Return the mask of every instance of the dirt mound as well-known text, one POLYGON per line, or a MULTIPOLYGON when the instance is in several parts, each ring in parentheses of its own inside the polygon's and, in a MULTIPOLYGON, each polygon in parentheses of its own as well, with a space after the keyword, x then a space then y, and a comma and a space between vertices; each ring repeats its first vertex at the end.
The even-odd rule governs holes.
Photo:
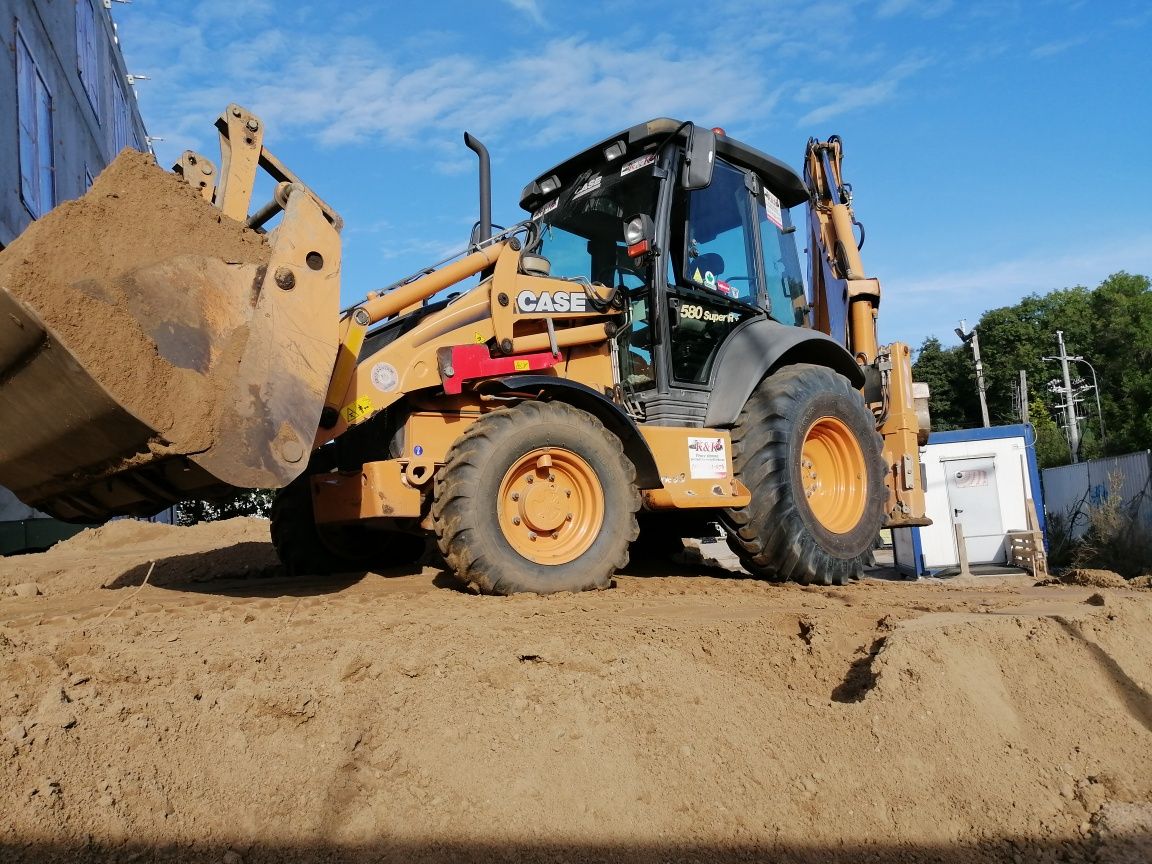
POLYGON ((25 574, 57 573, 48 596, 0 599, 0 853, 3 860, 331 861, 873 861, 1127 861, 1147 851, 1152 789, 1152 604, 1144 594, 1112 593, 1103 609, 1070 600, 1068 593, 1008 579, 963 586, 871 581, 838 591, 813 589, 649 567, 617 578, 616 589, 592 594, 487 598, 462 593, 434 570, 294 581, 251 569, 269 549, 257 519, 151 533, 137 545, 77 546, 23 560, 25 574), (120 573, 113 590, 84 588, 90 576, 61 569, 68 563, 120 573), (139 587, 151 561, 154 579, 139 587))
POLYGON ((1139 576, 1128 581, 1128 586, 1140 590, 1152 590, 1152 574, 1139 576))
POLYGON ((264 519, 249 517, 239 517, 213 522, 203 522, 189 528, 130 519, 115 520, 97 528, 87 529, 55 546, 44 555, 45 559, 63 556, 104 552, 131 547, 129 554, 138 557, 152 544, 182 546, 193 552, 204 546, 215 548, 228 547, 237 543, 251 541, 266 542, 268 538, 268 522, 264 519))
POLYGON ((1084 568, 1070 570, 1056 577, 1046 580, 1045 584, 1060 584, 1087 587, 1110 588, 1122 588, 1129 587, 1130 583, 1114 571, 1084 568))
POLYGON ((110 522, 100 527, 87 529, 53 547, 49 552, 54 556, 78 554, 94 554, 145 542, 169 535, 179 530, 173 526, 128 519, 122 519, 110 522))
MULTIPOLYGON (((266 265, 271 251, 261 235, 222 215, 178 177, 159 168, 151 156, 127 148, 97 178, 91 189, 80 199, 63 203, 33 224, 0 254, 0 286, 34 310, 86 369, 130 411, 155 423, 155 428, 182 452, 194 452, 211 444, 211 385, 192 362, 174 362, 156 349, 163 327, 180 326, 166 322, 177 304, 155 296, 149 285, 138 285, 129 274, 181 255, 211 256, 233 263, 266 265)), ((194 325, 181 337, 187 345, 197 344, 194 325)), ((187 286, 172 286, 189 297, 197 289, 187 286)))
POLYGON ((268 540, 268 521, 255 518, 235 518, 186 528, 129 520, 117 520, 95 529, 88 529, 40 555, 0 558, 0 587, 32 582, 54 597, 75 596, 97 589, 139 586, 151 565, 156 564, 148 583, 159 586, 211 581, 222 576, 268 574, 279 571, 279 564, 268 540))

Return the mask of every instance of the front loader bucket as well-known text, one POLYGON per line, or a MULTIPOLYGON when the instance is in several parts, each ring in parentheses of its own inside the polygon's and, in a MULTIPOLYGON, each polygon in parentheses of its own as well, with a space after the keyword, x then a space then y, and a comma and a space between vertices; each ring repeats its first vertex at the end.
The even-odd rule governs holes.
POLYGON ((62 205, 37 222, 0 255, 0 482, 27 504, 66 520, 99 521, 116 514, 149 514, 187 497, 212 495, 227 487, 281 487, 305 468, 337 350, 340 246, 338 234, 305 189, 290 192, 279 227, 265 237, 222 215, 181 179, 158 168, 143 154, 125 151, 99 178, 83 199, 62 205))

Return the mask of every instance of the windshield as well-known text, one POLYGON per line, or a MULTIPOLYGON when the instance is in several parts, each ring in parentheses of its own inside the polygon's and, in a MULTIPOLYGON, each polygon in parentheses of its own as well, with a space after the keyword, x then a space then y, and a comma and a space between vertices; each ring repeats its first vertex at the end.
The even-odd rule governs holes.
POLYGON ((655 155, 649 154, 625 163, 615 170, 606 166, 585 173, 570 187, 542 206, 533 217, 540 225, 540 241, 535 251, 550 260, 552 277, 579 278, 613 287, 640 288, 644 282, 633 261, 626 254, 623 231, 625 222, 634 216, 643 214, 654 218, 659 182, 653 175, 655 155))

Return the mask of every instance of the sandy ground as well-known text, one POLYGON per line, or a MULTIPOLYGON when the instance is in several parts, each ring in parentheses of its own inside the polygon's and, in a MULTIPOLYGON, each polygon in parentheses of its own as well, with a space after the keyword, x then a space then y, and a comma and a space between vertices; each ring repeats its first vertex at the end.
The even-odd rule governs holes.
POLYGON ((716 567, 659 561, 636 563, 606 592, 548 597, 479 598, 432 568, 293 581, 283 576, 258 520, 235 520, 186 530, 124 522, 81 535, 45 554, 0 560, 0 702, 0 861, 309 861, 1032 861, 1148 862, 1152 856, 1152 591, 1074 586, 1035 587, 1028 577, 911 583, 870 579, 840 590, 768 585, 716 567))

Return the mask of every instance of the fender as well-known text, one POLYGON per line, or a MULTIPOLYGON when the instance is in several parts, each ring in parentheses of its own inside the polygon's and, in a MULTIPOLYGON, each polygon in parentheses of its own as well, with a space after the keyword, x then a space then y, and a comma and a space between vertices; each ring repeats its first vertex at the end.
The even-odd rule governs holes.
POLYGON ((636 468, 636 486, 641 489, 654 489, 663 488, 656 462, 650 448, 632 419, 616 404, 595 390, 579 382, 547 375, 513 375, 484 383, 489 386, 497 384, 506 391, 533 393, 538 396, 565 402, 598 418, 608 430, 620 438, 625 454, 636 468))
POLYGON ((808 363, 825 366, 844 376, 858 389, 865 383, 864 373, 851 354, 833 338, 819 331, 781 324, 770 319, 756 318, 737 328, 719 352, 713 374, 714 381, 705 421, 707 427, 729 427, 735 424, 744 405, 762 379, 779 367, 796 363, 808 363))

